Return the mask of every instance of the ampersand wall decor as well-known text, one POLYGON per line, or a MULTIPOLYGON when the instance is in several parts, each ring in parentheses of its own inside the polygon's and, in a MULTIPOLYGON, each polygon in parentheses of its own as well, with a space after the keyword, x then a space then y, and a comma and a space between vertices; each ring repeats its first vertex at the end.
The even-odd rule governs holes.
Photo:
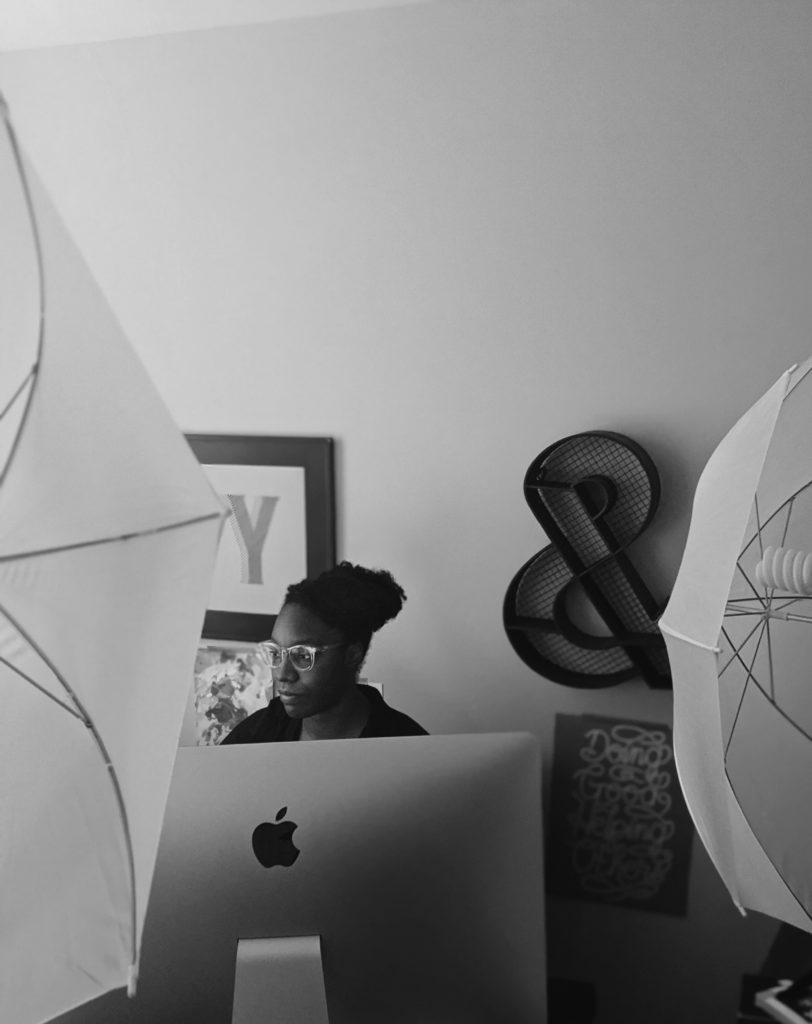
POLYGON ((667 650, 656 623, 664 607, 655 600, 627 553, 627 548, 649 526, 659 502, 660 486, 657 469, 645 450, 625 436, 611 432, 589 432, 566 437, 547 448, 530 464, 524 479, 525 500, 551 542, 525 563, 511 581, 504 601, 503 620, 508 639, 519 657, 532 669, 555 682, 582 688, 607 688, 641 675, 652 688, 671 687, 667 650), (571 612, 576 596, 586 600, 609 632, 593 633, 575 621, 571 612))

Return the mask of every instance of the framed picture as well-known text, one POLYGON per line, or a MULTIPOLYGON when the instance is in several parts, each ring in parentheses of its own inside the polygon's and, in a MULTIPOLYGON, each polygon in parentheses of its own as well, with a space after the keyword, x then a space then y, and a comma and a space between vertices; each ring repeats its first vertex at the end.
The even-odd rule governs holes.
POLYGON ((223 526, 202 637, 253 643, 268 637, 288 585, 305 577, 312 577, 335 564, 335 511, 332 438, 188 434, 188 442, 229 511, 223 526))
POLYGON ((686 915, 694 828, 676 774, 670 725, 587 714, 557 714, 555 721, 554 750, 546 867, 548 892, 557 896, 678 916, 686 915))
POLYGON ((201 643, 196 656, 193 685, 188 699, 179 741, 180 746, 217 746, 245 717, 267 705, 274 693, 270 669, 261 662, 255 645, 247 645, 226 641, 215 643, 201 643))

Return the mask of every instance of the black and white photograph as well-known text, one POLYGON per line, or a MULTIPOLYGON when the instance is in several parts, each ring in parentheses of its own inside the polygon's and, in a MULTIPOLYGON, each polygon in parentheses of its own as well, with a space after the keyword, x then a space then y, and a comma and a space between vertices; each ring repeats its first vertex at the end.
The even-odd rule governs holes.
POLYGON ((1 0, 0 14, 0 1024, 721 1024, 806 1018, 812 940, 812 0, 1 0))

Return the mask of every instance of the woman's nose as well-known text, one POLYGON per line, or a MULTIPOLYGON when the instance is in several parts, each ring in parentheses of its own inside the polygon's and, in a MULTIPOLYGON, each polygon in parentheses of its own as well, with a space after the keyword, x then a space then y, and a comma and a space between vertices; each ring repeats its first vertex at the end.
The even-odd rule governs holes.
POLYGON ((283 652, 282 663, 276 671, 276 675, 277 679, 285 681, 293 681, 298 678, 298 674, 291 662, 288 652, 283 652))

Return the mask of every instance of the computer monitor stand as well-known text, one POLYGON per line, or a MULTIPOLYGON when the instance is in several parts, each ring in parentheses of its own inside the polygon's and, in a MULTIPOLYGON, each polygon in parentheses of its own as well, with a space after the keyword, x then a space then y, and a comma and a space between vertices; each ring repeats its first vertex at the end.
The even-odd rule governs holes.
POLYGON ((320 936, 310 936, 239 939, 237 949, 232 1024, 265 1024, 269 1018, 269 1009, 273 1010, 273 1020, 279 1024, 329 1024, 322 963, 320 936))

